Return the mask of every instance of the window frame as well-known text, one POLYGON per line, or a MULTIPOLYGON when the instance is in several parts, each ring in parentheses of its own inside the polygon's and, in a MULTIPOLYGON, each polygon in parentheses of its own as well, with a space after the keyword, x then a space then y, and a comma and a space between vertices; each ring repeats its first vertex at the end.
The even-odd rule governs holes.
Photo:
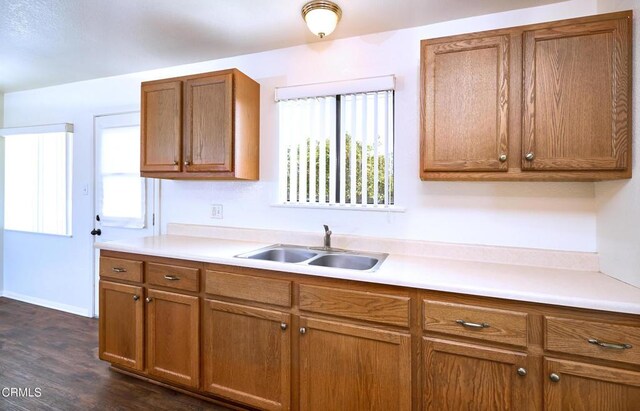
MULTIPOLYGON (((290 148, 282 140, 283 133, 282 124, 278 122, 279 144, 279 150, 278 202, 271 205, 281 207, 331 209, 365 210, 382 211, 404 211, 403 207, 398 207, 395 186, 395 76, 384 76, 375 78, 347 81, 278 88, 276 90, 276 102, 315 98, 325 98, 329 97, 335 99, 335 114, 332 118, 335 122, 335 132, 328 134, 330 143, 335 149, 335 153, 331 153, 329 160, 335 155, 335 163, 332 168, 328 163, 327 167, 331 173, 327 181, 331 191, 326 193, 327 200, 320 199, 320 193, 317 194, 318 201, 289 201, 290 186, 288 179, 290 169, 287 159, 290 148), (390 106, 385 114, 391 121, 390 128, 391 132, 388 137, 391 141, 390 151, 391 165, 384 169, 390 171, 386 176, 394 181, 392 190, 385 191, 385 202, 377 204, 377 198, 371 203, 362 203, 363 197, 368 197, 361 193, 353 203, 347 201, 350 197, 346 191, 341 199, 341 168, 346 166, 342 164, 341 151, 345 143, 343 134, 350 129, 344 125, 341 116, 345 114, 346 97, 352 95, 355 99, 359 95, 368 95, 383 92, 390 92, 390 106), (330 201, 335 198, 335 202, 330 201)), ((278 104, 279 119, 282 119, 281 108, 278 104)), ((326 143, 320 142, 319 148, 327 147, 326 143)), ((316 163, 321 163, 314 153, 313 158, 316 163)), ((370 171, 363 165, 362 171, 370 171)), ((361 173, 358 181, 363 182, 361 173)), ((379 158, 376 150, 375 158, 379 158)), ((311 162, 310 157, 307 161, 311 162)))

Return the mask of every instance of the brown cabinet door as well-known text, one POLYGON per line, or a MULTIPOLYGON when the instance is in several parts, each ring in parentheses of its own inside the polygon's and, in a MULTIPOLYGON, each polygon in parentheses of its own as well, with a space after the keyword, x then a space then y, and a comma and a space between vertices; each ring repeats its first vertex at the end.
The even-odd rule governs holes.
POLYGON ((137 370, 143 370, 143 328, 144 322, 143 291, 142 287, 113 283, 105 281, 100 281, 99 288, 99 355, 100 359, 119 365, 137 370))
POLYGON ((575 410, 591 410, 624 411, 638 410, 640 406, 640 373, 618 369, 570 361, 549 359, 545 358, 544 363, 545 376, 544 381, 544 394, 545 410, 550 411, 575 410))
POLYGON ((290 350, 291 346, 290 315, 282 312, 211 300, 206 300, 204 309, 203 338, 203 359, 204 389, 208 392, 264 410, 290 410, 290 350))
POLYGON ((508 138, 509 70, 509 35, 479 38, 472 38, 445 43, 431 44, 426 40, 422 45, 422 145, 421 149, 422 172, 435 171, 507 171, 508 138))
POLYGON ((305 411, 312 410, 399 410, 411 410, 411 355, 410 351, 411 339, 408 334, 330 321, 319 320, 302 317, 300 321, 299 351, 300 371, 300 409, 305 411))
POLYGON ((141 172, 180 171, 182 131, 181 127, 182 109, 182 82, 177 80, 168 82, 142 85, 141 102, 141 172))
POLYGON ((150 374, 175 383, 197 388, 199 383, 199 310, 198 297, 155 290, 148 290, 148 296, 146 300, 147 310, 147 356, 148 370, 150 374))
POLYGON ((524 89, 522 170, 624 170, 629 166, 630 110, 630 18, 574 24, 524 32, 524 89))
POLYGON ((529 371, 527 355, 505 350, 430 338, 423 338, 423 386, 424 410, 441 411, 484 410, 482 411, 536 410, 535 404, 528 392, 537 383, 534 375, 526 375, 529 371))
POLYGON ((233 131, 232 127, 233 103, 233 74, 225 74, 191 79, 185 81, 185 96, 184 147, 185 151, 184 162, 186 171, 233 172, 233 131))

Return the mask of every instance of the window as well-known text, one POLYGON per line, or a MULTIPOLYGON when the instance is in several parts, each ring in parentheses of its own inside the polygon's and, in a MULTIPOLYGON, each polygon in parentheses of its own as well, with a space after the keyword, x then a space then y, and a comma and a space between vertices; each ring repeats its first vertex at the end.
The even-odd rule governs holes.
POLYGON ((298 95, 337 89, 348 88, 341 84, 306 86, 278 89, 277 94, 279 109, 280 150, 280 199, 284 204, 349 205, 359 207, 387 207, 394 204, 394 189, 393 156, 394 144, 393 109, 394 97, 392 77, 385 77, 381 87, 376 84, 381 78, 349 82, 350 88, 348 93, 324 94, 319 97, 298 95))
POLYGON ((1 130, 0 134, 5 137, 5 229, 10 230, 71 236, 71 155, 72 125, 56 125, 39 127, 1 130), (51 131, 37 132, 42 129, 60 129, 64 131, 51 131))
POLYGON ((140 138, 139 113, 125 113, 95 117, 96 141, 96 189, 97 211, 103 226, 130 228, 144 228, 146 224, 146 179, 140 177, 140 138))

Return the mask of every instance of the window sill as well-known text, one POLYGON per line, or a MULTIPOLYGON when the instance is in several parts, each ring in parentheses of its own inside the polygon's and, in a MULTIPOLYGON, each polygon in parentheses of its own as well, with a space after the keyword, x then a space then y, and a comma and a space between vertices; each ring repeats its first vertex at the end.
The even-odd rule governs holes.
POLYGON ((342 204, 327 204, 299 203, 278 203, 270 205, 273 207, 289 208, 308 209, 335 210, 377 212, 389 212, 402 213, 406 211, 405 207, 401 207, 394 205, 389 206, 379 205, 368 205, 364 206, 360 205, 342 204))
POLYGON ((74 236, 71 234, 66 234, 46 233, 33 231, 29 231, 12 229, 2 228, 5 233, 9 232, 10 233, 29 234, 41 236, 60 237, 68 238, 72 238, 74 236))

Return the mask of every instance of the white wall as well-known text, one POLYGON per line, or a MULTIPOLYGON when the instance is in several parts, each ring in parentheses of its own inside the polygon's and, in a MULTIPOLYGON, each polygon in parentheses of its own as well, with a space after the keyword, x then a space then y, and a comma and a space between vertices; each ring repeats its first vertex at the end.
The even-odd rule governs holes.
MULTIPOLYGON (((0 137, 0 296, 3 296, 4 284, 3 280, 4 244, 4 157, 4 139, 0 137)), ((0 127, 3 127, 4 104, 4 94, 0 92, 0 127)))
POLYGON ((321 224, 330 224, 334 232, 462 243, 514 246, 591 252, 596 250, 595 192, 593 183, 487 183, 423 182, 419 181, 419 40, 426 38, 588 15, 596 12, 596 0, 574 0, 553 5, 335 41, 330 41, 178 67, 7 94, 5 101, 5 125, 10 126, 67 122, 74 122, 73 238, 69 239, 8 232, 5 237, 5 289, 17 295, 25 295, 82 309, 91 307, 92 268, 90 231, 92 226, 92 196, 81 196, 81 186, 92 183, 92 115, 139 107, 139 85, 143 80, 236 67, 261 83, 261 177, 259 182, 223 182, 167 181, 162 184, 162 223, 173 222, 314 231, 321 235, 321 224), (305 210, 272 207, 277 195, 277 141, 276 106, 273 100, 273 87, 376 76, 394 73, 397 77, 396 106, 396 204, 407 208, 405 213, 305 210), (212 203, 224 204, 224 220, 211 220, 209 208, 212 203))
POLYGON ((632 53, 634 57, 633 65, 632 104, 632 115, 634 124, 632 132, 633 138, 633 178, 629 180, 596 183, 597 211, 597 246, 600 253, 601 270, 606 273, 636 286, 640 286, 640 151, 638 147, 640 143, 640 130, 638 126, 640 119, 640 26, 638 19, 640 15, 640 3, 636 0, 599 0, 597 10, 601 13, 633 9, 634 13, 633 34, 634 47, 632 53))

